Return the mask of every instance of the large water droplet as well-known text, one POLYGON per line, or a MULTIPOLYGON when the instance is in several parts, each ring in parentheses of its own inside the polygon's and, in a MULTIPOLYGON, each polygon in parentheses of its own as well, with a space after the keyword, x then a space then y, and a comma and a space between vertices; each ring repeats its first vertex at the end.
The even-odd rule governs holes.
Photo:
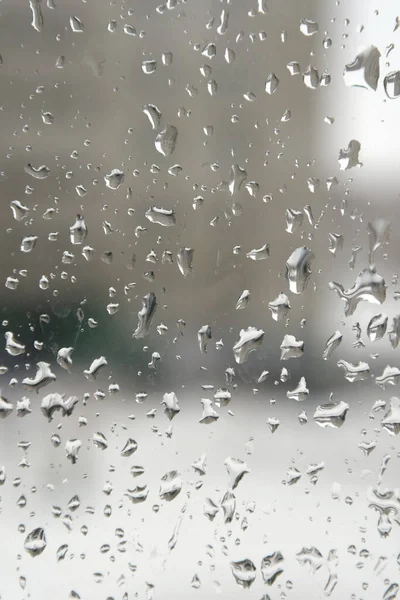
POLYGON ((157 304, 156 297, 154 293, 149 293, 143 297, 142 302, 142 307, 138 313, 138 324, 136 329, 133 334, 133 337, 137 338, 141 338, 145 337, 148 333, 157 308, 157 304))
POLYGON ((237 363, 241 364, 247 361, 249 354, 253 351, 260 347, 263 341, 264 335, 264 331, 251 326, 246 329, 241 329, 239 336, 240 336, 238 341, 233 347, 233 352, 237 363))
POLYGON ((158 224, 165 227, 169 227, 175 225, 176 221, 175 214, 174 210, 170 209, 166 209, 159 207, 153 206, 145 212, 145 216, 151 223, 158 224))
POLYGON ((39 527, 30 532, 27 536, 24 543, 24 547, 30 556, 34 557, 38 556, 45 550, 47 543, 46 537, 44 529, 39 527))
POLYGON ((379 62, 380 56, 379 50, 374 46, 369 46, 360 52, 352 62, 346 65, 343 73, 344 81, 346 86, 359 87, 376 91, 380 72, 379 62))
POLYGON ((245 559, 240 561, 235 562, 231 562, 232 573, 238 585, 245 589, 250 587, 254 581, 256 576, 256 567, 250 559, 245 559))
POLYGON ((373 304, 382 304, 386 298, 386 285, 384 279, 376 273, 376 270, 372 268, 366 268, 358 275, 352 288, 345 291, 342 285, 335 282, 329 282, 330 289, 336 291, 341 299, 345 300, 345 316, 351 316, 354 312, 359 302, 363 301, 367 301, 373 304))
POLYGON ((178 135, 178 131, 176 127, 172 125, 168 125, 158 133, 155 142, 155 146, 158 152, 165 156, 169 156, 174 152, 178 135))
POLYGON ((387 97, 391 99, 397 99, 400 95, 400 71, 393 71, 385 76, 384 81, 384 87, 387 97))
POLYGON ((290 291, 295 294, 300 294, 304 292, 311 274, 310 264, 314 257, 314 253, 309 249, 305 247, 299 247, 292 253, 286 262, 286 278, 289 284, 290 291))
POLYGON ((313 418, 315 422, 322 427, 328 427, 337 428, 342 426, 345 421, 346 415, 349 409, 349 405, 343 401, 339 401, 339 402, 322 405, 317 406, 313 418))
POLYGON ((357 166, 362 166, 362 164, 359 160, 359 154, 361 147, 361 145, 359 141, 352 139, 348 144, 347 148, 340 149, 339 153, 338 160, 340 166, 340 170, 348 170, 357 166))
POLYGON ((342 340, 343 336, 340 331, 336 330, 329 338, 326 343, 326 344, 325 348, 323 352, 323 359, 326 360, 329 358, 334 351, 340 344, 342 340))

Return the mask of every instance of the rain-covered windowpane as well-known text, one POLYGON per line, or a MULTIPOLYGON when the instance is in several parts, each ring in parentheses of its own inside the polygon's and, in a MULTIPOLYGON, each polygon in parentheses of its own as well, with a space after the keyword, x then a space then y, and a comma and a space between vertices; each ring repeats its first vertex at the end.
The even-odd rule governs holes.
POLYGON ((1 219, 0 498, 0 600, 196 600, 250 598, 268 600, 396 600, 400 582, 400 281, 399 173, 400 165, 400 4, 392 0, 0 0, 0 164, 1 219))

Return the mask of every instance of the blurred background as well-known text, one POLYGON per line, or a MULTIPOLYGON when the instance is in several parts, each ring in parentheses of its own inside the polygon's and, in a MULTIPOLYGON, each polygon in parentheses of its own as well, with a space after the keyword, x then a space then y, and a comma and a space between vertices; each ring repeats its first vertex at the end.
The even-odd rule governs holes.
POLYGON ((5 0, 0 4, 2 97, 1 102, 2 281, 2 327, 26 347, 17 357, 2 349, 2 396, 15 410, 2 409, 0 462, 6 474, 1 492, 1 598, 140 598, 234 597, 248 592, 272 600, 283 598, 394 598, 399 577, 399 443, 381 424, 396 388, 383 389, 374 382, 387 365, 398 368, 398 349, 393 349, 387 334, 398 311, 399 195, 398 99, 387 97, 384 77, 400 68, 396 3, 273 0, 136 2, 5 0), (328 286, 331 280, 351 289, 359 273, 370 266, 368 223, 380 218, 390 222, 390 233, 371 261, 387 285, 384 306, 361 301, 353 315, 345 317, 345 304, 328 286), (232 522, 225 523, 221 508, 213 521, 203 514, 207 497, 218 506, 228 489, 227 456, 246 462, 248 472, 234 491, 237 500, 232 522), (380 51, 378 89, 364 87, 363 63, 355 85, 347 86, 342 72, 362 50, 372 46, 380 51), (302 295, 291 294, 285 274, 288 257, 302 245, 313 251, 310 279, 302 295), (263 343, 243 364, 236 364, 232 348, 249 325, 265 331, 263 343), (320 427, 313 418, 317 405, 345 401, 350 408, 341 427, 320 427), (42 399, 51 392, 79 398, 71 417, 56 411, 49 423, 41 409, 42 399), (143 297, 151 292, 157 297, 157 309, 146 338, 133 338, 143 297), (232 574, 232 562, 247 559, 255 563, 255 579, 249 592, 243 591, 232 574), (170 503, 159 497, 160 478, 174 469, 181 473, 182 491, 170 503), (271 586, 263 582, 261 560, 277 551, 283 555, 283 572, 271 586), (35 392, 21 382, 35 375, 38 361, 49 363, 57 380, 35 392), (305 342, 303 357, 282 362, 280 346, 286 334, 305 342), (359 165, 342 172, 337 158, 353 139, 360 143, 359 165), (41 526, 48 544, 40 555, 32 557, 23 545, 28 534, 41 526), (283 321, 273 321, 268 305, 281 293, 287 294, 292 308, 283 321), (175 211, 175 224, 169 228, 150 221, 145 214, 153 206, 175 211), (387 333, 376 342, 366 334, 369 321, 382 312, 388 317, 387 333), (348 382, 338 360, 370 365, 363 380, 348 382), (171 124, 178 131, 173 153, 160 152, 155 142, 171 124), (181 410, 170 423, 161 404, 164 394, 174 391, 181 410), (193 267, 186 277, 179 271, 177 256, 180 248, 193 248, 193 267), (80 214, 88 230, 82 245, 71 244, 70 229, 80 214), (302 403, 286 397, 304 376, 310 394, 302 403), (338 329, 344 338, 328 360, 322 359, 326 341, 338 329), (108 363, 93 382, 82 373, 101 355, 108 363), (133 505, 126 492, 146 484, 149 492, 145 502, 133 505), (298 211, 303 220, 292 234, 286 231, 286 209, 298 211), (202 424, 202 399, 210 399, 219 419, 202 424), (199 349, 198 330, 208 324, 213 332, 204 355, 199 349), (73 347, 70 371, 56 363, 59 349, 73 347), (82 441, 76 464, 67 458, 65 447, 73 438, 82 441), (269 244, 269 258, 253 261, 246 254, 269 244), (207 473, 200 475, 190 465, 205 453, 207 473), (132 457, 120 456, 129 437, 139 445, 132 457), (244 290, 251 292, 247 307, 239 311, 235 305, 244 290), (108 447, 102 451, 92 440, 98 431, 106 437, 108 447), (31 412, 22 417, 16 403, 28 397, 31 412), (336 253, 330 251, 329 233, 341 236, 336 253), (229 402, 218 401, 218 389, 229 393, 229 402), (64 559, 56 560, 59 547, 68 544, 64 559), (130 474, 136 464, 145 469, 141 477, 130 474), (235 369, 235 381, 227 381, 225 369, 235 369), (294 468, 302 476, 290 485, 294 468), (21 240, 37 235, 36 243, 21 240))

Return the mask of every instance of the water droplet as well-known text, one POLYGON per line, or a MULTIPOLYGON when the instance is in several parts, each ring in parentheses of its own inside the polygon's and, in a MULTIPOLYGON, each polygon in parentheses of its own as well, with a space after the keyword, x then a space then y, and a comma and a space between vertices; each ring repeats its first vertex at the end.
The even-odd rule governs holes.
POLYGON ((216 45, 213 43, 208 43, 204 48, 202 52, 202 55, 206 56, 206 57, 211 59, 212 58, 216 55, 216 45))
POLYGON ((138 446, 137 442, 131 438, 129 438, 122 449, 120 453, 121 457, 130 457, 137 450, 138 446))
POLYGON ((248 290, 244 290, 240 296, 236 304, 236 310, 240 310, 244 309, 248 305, 250 298, 250 291, 248 290))
POLYGON ((63 416, 71 416, 75 406, 79 401, 76 396, 71 396, 65 399, 65 394, 53 393, 44 397, 41 402, 41 409, 45 417, 50 421, 52 420, 54 413, 60 411, 63 416))
POLYGON ((352 288, 345 291, 342 285, 334 282, 329 282, 329 288, 337 292, 340 298, 345 301, 345 316, 351 316, 354 312, 359 302, 363 301, 367 301, 373 304, 382 304, 386 298, 386 285, 384 279, 376 273, 376 270, 372 268, 366 268, 358 275, 352 288))
POLYGON ((338 367, 342 367, 345 372, 345 378, 351 383, 365 380, 369 377, 370 371, 369 365, 365 362, 360 361, 356 364, 352 364, 342 359, 337 362, 338 367))
POLYGON ((335 257, 337 252, 341 250, 342 250, 343 246, 344 239, 342 235, 340 234, 333 233, 329 233, 328 235, 329 241, 329 252, 335 257))
POLYGON ((56 554, 57 562, 63 560, 64 560, 65 557, 68 550, 68 546, 67 544, 63 544, 57 549, 56 554))
POLYGON ((71 16, 69 21, 71 30, 75 33, 79 33, 84 31, 84 26, 82 22, 79 18, 75 16, 71 16))
POLYGON ((202 476, 206 475, 206 454, 202 454, 198 459, 193 462, 191 466, 195 471, 198 474, 202 476))
POLYGON ((49 176, 50 172, 50 170, 47 166, 43 165, 37 168, 33 167, 30 163, 24 167, 24 171, 28 174, 36 179, 41 180, 45 179, 49 176))
POLYGON ((400 433, 400 399, 396 397, 392 397, 390 400, 390 406, 388 411, 383 418, 381 422, 383 428, 389 433, 393 435, 396 435, 400 433))
POLYGON ((233 164, 230 168, 228 184, 228 188, 231 196, 235 195, 240 190, 242 185, 247 178, 247 171, 236 164, 233 164))
POLYGON ((13 404, 9 402, 4 398, 0 396, 0 418, 5 418, 9 416, 12 412, 14 408, 13 404))
POLYGON ((376 250, 388 244, 390 240, 391 230, 391 223, 386 220, 381 218, 377 218, 368 223, 367 229, 369 238, 369 261, 372 266, 374 259, 374 254, 376 250))
POLYGON ((180 492, 183 484, 181 476, 179 472, 175 470, 168 472, 161 478, 161 482, 159 491, 159 495, 162 500, 172 501, 180 492))
POLYGON ((265 91, 270 95, 276 92, 279 86, 279 80, 275 74, 271 73, 267 76, 265 84, 265 91))
POLYGON ((13 333, 8 330, 5 334, 6 343, 5 348, 8 353, 12 356, 17 356, 25 353, 25 346, 16 340, 13 333))
POLYGON ((136 329, 134 333, 133 332, 133 337, 138 339, 143 338, 149 333, 150 327, 154 317, 157 308, 157 304, 156 297, 154 293, 149 293, 143 297, 142 302, 142 307, 138 313, 138 324, 136 329))
POLYGON ((75 348, 71 347, 66 347, 60 349, 57 354, 57 363, 63 368, 67 370, 69 370, 72 366, 72 362, 71 355, 75 348))
POLYGON ((227 457, 224 464, 228 472, 229 478, 229 489, 234 490, 237 486, 245 474, 250 472, 249 468, 247 467, 246 463, 239 459, 227 457))
POLYGON ((31 531, 27 536, 24 543, 24 547, 30 556, 35 557, 40 555, 45 549, 47 545, 46 535, 44 529, 39 527, 31 531))
POLYGON ((163 394, 163 399, 161 403, 164 407, 164 412, 170 421, 180 412, 180 410, 176 394, 173 392, 163 394))
POLYGON ((322 405, 317 406, 313 418, 315 422, 322 427, 328 427, 337 428, 342 426, 345 421, 346 415, 349 409, 349 405, 343 401, 339 401, 339 402, 322 405))
POLYGON ((37 363, 37 372, 33 378, 24 378, 22 381, 23 385, 28 389, 34 391, 38 393, 40 389, 55 381, 56 381, 56 376, 52 373, 50 364, 42 361, 37 363))
POLYGON ((289 312, 291 308, 290 302, 288 297, 284 293, 280 293, 273 301, 269 302, 268 307, 271 312, 271 315, 274 320, 278 322, 284 320, 289 312))
POLYGON ((27 206, 23 205, 20 201, 15 200, 10 203, 10 206, 12 210, 13 216, 15 220, 20 221, 24 219, 26 217, 30 210, 27 206))
POLYGON ((243 588, 250 588, 255 579, 256 575, 256 567, 250 559, 245 559, 240 561, 235 562, 231 562, 232 573, 238 585, 243 588))
POLYGON ((336 330, 329 338, 326 343, 326 345, 323 354, 323 358, 324 360, 328 360, 334 351, 340 344, 342 342, 343 336, 340 331, 336 330))
POLYGON ((108 447, 108 443, 106 437, 101 432, 97 432, 93 434, 93 442, 95 446, 101 450, 106 450, 108 447))
POLYGON ((391 330, 389 332, 389 339, 393 349, 396 349, 400 341, 400 315, 398 315, 393 318, 391 330))
POLYGON ((203 407, 203 410, 201 418, 199 422, 203 424, 209 424, 215 422, 220 417, 213 407, 213 400, 202 398, 201 403, 203 407))
POLYGON ((291 358, 299 358, 303 355, 304 351, 304 341, 297 340, 294 335, 285 335, 283 340, 280 346, 281 352, 281 360, 287 360, 291 358))
POLYGON ((123 184, 125 175, 123 174, 125 173, 118 169, 112 169, 112 171, 104 176, 104 179, 107 187, 113 190, 116 190, 123 184))
POLYGON ((194 249, 185 247, 180 249, 177 254, 177 264, 180 271, 184 277, 188 277, 192 271, 193 268, 192 263, 193 263, 194 249))
POLYGON ((300 22, 300 30, 303 35, 307 36, 311 36, 318 32, 318 23, 314 21, 307 19, 303 18, 300 22))
MULTIPOLYGON (((283 573, 283 564, 284 559, 282 555, 279 551, 273 553, 266 556, 262 559, 260 568, 264 583, 269 585, 273 584, 279 575, 283 573)), ((291 482, 293 482, 297 479, 293 478, 292 477, 291 482)), ((300 472, 298 477, 300 477, 300 472)))
POLYGON ((254 249, 246 253, 246 257, 251 259, 255 261, 264 260, 268 258, 270 254, 270 252, 269 248, 270 248, 269 244, 264 244, 263 246, 257 249, 254 249))
POLYGON ((174 152, 178 135, 178 131, 176 127, 172 125, 168 125, 158 133, 155 142, 155 146, 158 152, 166 156, 170 156, 174 152))
POLYGON ((87 235, 88 231, 85 221, 83 217, 78 214, 75 223, 69 228, 70 234, 70 240, 73 245, 81 245, 84 241, 87 235))
POLYGON ((306 86, 307 87, 311 89, 317 89, 319 86, 321 81, 319 75, 318 70, 311 65, 308 65, 306 69, 303 73, 303 81, 306 86))
POLYGON ((191 587, 195 589, 199 589, 201 586, 201 582, 197 574, 194 574, 191 581, 191 587))
POLYGON ((374 46, 369 46, 360 52, 352 62, 346 65, 343 74, 345 85, 351 87, 360 87, 376 91, 380 73, 379 60, 381 55, 378 49, 374 46))
POLYGON ((32 20, 31 24, 34 29, 38 32, 42 31, 44 21, 41 9, 41 0, 29 0, 29 4, 32 12, 32 20))
POLYGON ((301 377, 301 378, 296 388, 291 391, 288 391, 286 395, 290 399, 292 399, 298 401, 305 401, 309 394, 309 391, 307 387, 306 381, 304 377, 301 377))
POLYGON ((317 570, 322 566, 323 562, 323 557, 319 550, 315 547, 306 548, 308 547, 303 547, 300 552, 297 553, 296 556, 297 559, 300 564, 309 566, 312 573, 316 573, 317 570))
POLYGON ((147 485, 142 485, 144 486, 137 486, 133 489, 131 490, 127 490, 124 495, 134 504, 137 504, 145 501, 147 498, 149 491, 147 485))
POLYGON ((351 140, 348 145, 348 147, 344 149, 340 149, 339 154, 338 161, 340 166, 340 170, 348 170, 357 166, 362 166, 362 164, 359 160, 359 153, 361 148, 361 144, 356 140, 351 140))
POLYGON ((241 329, 238 342, 233 346, 233 352, 235 357, 235 361, 239 364, 241 364, 247 361, 250 353, 255 350, 259 348, 262 344, 264 336, 264 331, 251 326, 246 329, 241 329))
POLYGON ((208 517, 208 518, 211 522, 219 511, 219 507, 215 504, 213 500, 209 498, 206 498, 204 502, 203 509, 203 514, 208 517))
POLYGON ((153 130, 156 130, 160 126, 162 115, 156 105, 152 104, 147 104, 143 106, 143 111, 146 116, 147 116, 149 120, 153 130))
POLYGON ((379 314, 372 317, 368 324, 367 329, 367 335, 371 341, 377 341, 381 339, 385 335, 387 328, 388 318, 385 314, 379 314))
POLYGON ((400 94, 400 71, 392 71, 385 76, 384 81, 384 87, 387 97, 391 99, 396 99, 400 94))
POLYGON ((84 370, 84 374, 87 380, 95 380, 97 377, 100 371, 108 364, 106 358, 102 356, 94 360, 93 361, 88 370, 84 370))
POLYGON ((212 339, 212 331, 210 325, 204 325, 199 329, 197 337, 198 337, 198 342, 199 344, 200 350, 203 354, 207 352, 207 347, 208 341, 212 339))
POLYGON ((165 227, 169 227, 175 225, 176 221, 175 214, 174 210, 161 208, 153 206, 145 212, 145 216, 151 223, 158 224, 165 227))
POLYGON ((395 583, 393 583, 389 585, 389 586, 385 591, 382 600, 395 600, 397 596, 399 589, 399 584, 395 583))
POLYGON ((146 60, 142 62, 142 69, 143 73, 148 74, 152 74, 156 71, 157 67, 157 61, 153 59, 149 59, 151 60, 146 60))
POLYGON ((78 459, 78 454, 81 447, 82 443, 80 440, 76 439, 71 439, 66 442, 65 446, 65 450, 67 458, 71 461, 72 465, 76 463, 78 459))
POLYGON ((303 222, 304 216, 302 212, 297 210, 288 208, 285 211, 286 226, 285 229, 288 233, 292 234, 296 232, 301 226, 303 222))
POLYGON ((223 511, 224 517, 224 523, 226 524, 232 522, 234 516, 236 505, 236 500, 235 496, 232 491, 228 490, 222 499, 221 503, 221 507, 223 511))
POLYGON ((311 274, 310 265, 311 261, 314 259, 314 255, 312 251, 305 247, 299 247, 290 256, 286 263, 286 278, 289 284, 290 291, 295 294, 300 294, 304 292, 311 274))

